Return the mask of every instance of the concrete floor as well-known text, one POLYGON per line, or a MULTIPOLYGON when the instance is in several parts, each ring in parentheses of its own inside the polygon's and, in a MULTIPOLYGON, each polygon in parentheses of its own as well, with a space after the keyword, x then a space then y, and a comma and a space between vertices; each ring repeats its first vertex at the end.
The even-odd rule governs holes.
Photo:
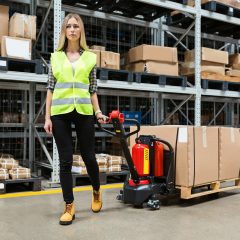
POLYGON ((240 240, 240 192, 229 192, 221 193, 219 198, 214 200, 210 200, 206 198, 191 201, 187 203, 178 202, 172 203, 167 206, 162 206, 160 210, 156 211, 151 211, 148 209, 137 209, 130 206, 124 205, 115 199, 120 189, 104 189, 103 192, 104 205, 102 211, 97 214, 92 213, 90 209, 91 195, 90 191, 75 192, 76 214, 76 219, 71 226, 59 226, 58 219, 63 208, 62 195, 58 194, 14 198, 0 199, 0 240, 38 240, 42 239, 51 240, 71 239, 102 240, 154 240, 158 239, 171 240, 186 240, 190 239, 199 240, 240 240))

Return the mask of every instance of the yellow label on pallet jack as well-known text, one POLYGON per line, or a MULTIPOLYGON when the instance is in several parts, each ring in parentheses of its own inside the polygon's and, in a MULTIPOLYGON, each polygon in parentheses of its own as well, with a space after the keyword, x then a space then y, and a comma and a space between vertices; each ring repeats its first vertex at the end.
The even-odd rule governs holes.
POLYGON ((150 171, 149 164, 149 150, 150 149, 146 148, 144 150, 144 161, 143 174, 149 174, 149 169, 150 171))

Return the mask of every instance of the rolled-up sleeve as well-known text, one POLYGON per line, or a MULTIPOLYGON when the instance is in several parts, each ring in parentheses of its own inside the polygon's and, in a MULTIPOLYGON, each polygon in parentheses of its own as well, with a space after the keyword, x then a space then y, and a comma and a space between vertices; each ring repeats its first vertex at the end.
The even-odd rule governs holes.
POLYGON ((52 92, 53 92, 55 87, 56 81, 55 77, 53 76, 52 69, 51 65, 49 66, 48 79, 47 86, 46 88, 52 92))
POLYGON ((92 94, 96 92, 97 92, 97 69, 96 64, 90 73, 89 78, 89 92, 92 94))

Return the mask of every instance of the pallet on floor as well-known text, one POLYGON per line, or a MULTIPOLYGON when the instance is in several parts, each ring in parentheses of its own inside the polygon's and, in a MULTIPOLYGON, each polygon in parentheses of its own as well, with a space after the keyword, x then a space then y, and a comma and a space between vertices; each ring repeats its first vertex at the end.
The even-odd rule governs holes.
POLYGON ((190 199, 207 195, 231 190, 240 189, 240 178, 235 178, 237 179, 231 179, 227 180, 217 181, 202 185, 198 186, 187 187, 179 186, 175 188, 181 189, 180 190, 180 198, 183 199, 190 199), (228 186, 224 186, 225 183, 229 183, 232 185, 228 186))
POLYGON ((28 179, 18 179, 14 180, 12 179, 4 180, 0 180, 0 194, 3 194, 8 192, 7 189, 9 185, 22 186, 28 185, 28 190, 33 191, 41 191, 41 178, 39 177, 32 177, 28 179))
POLYGON ((134 74, 134 78, 135 82, 140 83, 158 84, 161 85, 166 86, 164 85, 175 86, 187 87, 187 77, 185 76, 172 76, 160 75, 151 73, 147 73, 135 72, 134 74))
POLYGON ((0 71, 12 71, 27 72, 39 74, 43 74, 43 67, 42 63, 40 59, 32 60, 14 59, 12 58, 0 57, 0 71))
MULTIPOLYGON (((104 172, 100 173, 100 183, 101 185, 105 185, 109 182, 110 178, 115 177, 113 178, 118 177, 122 179, 122 182, 124 182, 125 178, 129 173, 129 171, 122 171, 118 172, 104 172)), ((80 179, 89 179, 89 178, 88 174, 72 174, 73 178, 73 187, 76 187, 77 185, 77 180, 80 179)))
POLYGON ((101 80, 112 80, 121 81, 132 82, 133 80, 133 73, 129 71, 125 70, 119 70, 103 68, 97 68, 97 78, 101 80))

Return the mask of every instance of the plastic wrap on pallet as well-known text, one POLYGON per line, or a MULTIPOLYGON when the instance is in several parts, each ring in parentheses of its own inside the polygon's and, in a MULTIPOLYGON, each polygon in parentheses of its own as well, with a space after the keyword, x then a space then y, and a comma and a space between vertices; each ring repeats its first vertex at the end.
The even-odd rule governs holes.
POLYGON ((0 161, 0 167, 6 169, 10 170, 14 168, 17 168, 19 165, 18 161, 13 158, 1 158, 0 161))
POLYGON ((29 168, 25 168, 22 167, 18 168, 14 168, 10 170, 9 171, 10 178, 14 180, 17 179, 26 179, 31 178, 31 170, 29 168))
POLYGON ((108 160, 108 166, 117 165, 121 165, 122 163, 122 156, 109 155, 108 160))
POLYGON ((7 169, 0 168, 0 180, 5 180, 9 179, 9 173, 7 169))
POLYGON ((109 155, 107 154, 96 154, 96 159, 99 166, 107 165, 108 163, 108 159, 109 155))
POLYGON ((84 162, 81 155, 73 155, 73 166, 79 167, 77 166, 85 167, 85 163, 84 162))
POLYGON ((108 167, 108 172, 120 172, 121 170, 121 165, 112 165, 108 167))

